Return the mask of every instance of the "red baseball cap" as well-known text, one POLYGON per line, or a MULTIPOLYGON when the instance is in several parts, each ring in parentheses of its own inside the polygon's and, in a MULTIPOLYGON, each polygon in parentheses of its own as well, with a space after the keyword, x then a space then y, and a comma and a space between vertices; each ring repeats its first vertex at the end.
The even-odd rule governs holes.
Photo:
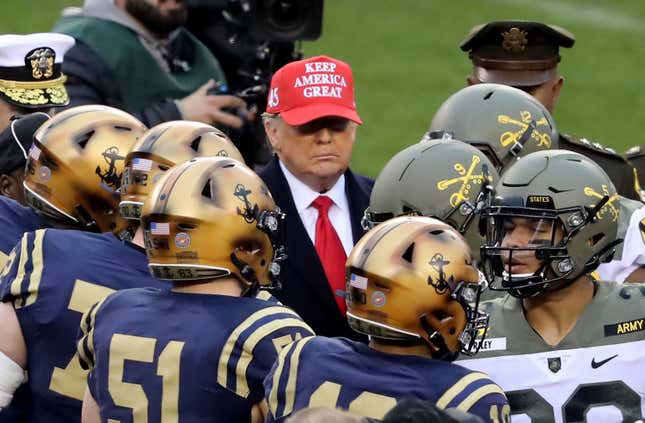
POLYGON ((356 105, 354 97, 354 83, 351 67, 345 62, 325 56, 318 56, 302 60, 291 62, 282 67, 273 75, 269 92, 266 112, 280 115, 288 125, 298 126, 319 118, 331 116, 343 117, 362 125, 362 122, 356 111, 356 105))

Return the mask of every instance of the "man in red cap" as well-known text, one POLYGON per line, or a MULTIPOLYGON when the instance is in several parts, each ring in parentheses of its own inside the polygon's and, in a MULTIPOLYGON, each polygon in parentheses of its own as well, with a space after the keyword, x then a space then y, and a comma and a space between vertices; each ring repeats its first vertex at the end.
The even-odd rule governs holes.
POLYGON ((356 110, 352 69, 347 63, 324 55, 289 63, 277 71, 272 78, 266 111, 263 115, 264 128, 276 156, 259 173, 271 191, 278 205, 287 215, 285 242, 288 257, 281 271, 282 290, 275 294, 280 301, 294 309, 321 336, 344 336, 357 339, 357 335, 349 329, 345 316, 345 284, 344 263, 354 244, 364 233, 359 222, 369 201, 373 180, 353 173, 348 169, 357 128, 362 122, 356 110))

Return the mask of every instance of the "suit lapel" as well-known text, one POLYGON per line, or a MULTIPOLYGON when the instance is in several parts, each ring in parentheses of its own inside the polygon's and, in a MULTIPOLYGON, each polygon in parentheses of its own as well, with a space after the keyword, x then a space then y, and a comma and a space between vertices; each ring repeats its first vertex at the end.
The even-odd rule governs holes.
MULTIPOLYGON (((341 317, 314 246, 298 214, 289 186, 276 158, 268 165, 265 179, 276 202, 286 215, 285 223, 286 231, 285 243, 287 248, 288 264, 299 277, 298 283, 303 283, 316 292, 316 297, 322 299, 320 305, 324 304, 328 308, 333 309, 336 314, 341 317)), ((297 287, 285 287, 285 289, 298 289, 297 287)))
POLYGON ((360 224, 365 210, 369 204, 370 193, 360 186, 353 173, 349 169, 345 173, 345 190, 349 205, 352 230, 353 240, 354 246, 365 233, 365 232, 360 224))

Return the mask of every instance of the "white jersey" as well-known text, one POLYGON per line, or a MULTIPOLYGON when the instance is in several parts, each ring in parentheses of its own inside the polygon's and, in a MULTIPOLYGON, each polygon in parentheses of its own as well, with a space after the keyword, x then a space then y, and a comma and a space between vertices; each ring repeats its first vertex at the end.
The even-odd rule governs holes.
POLYGON ((637 284, 620 285, 609 282, 598 282, 596 295, 571 332, 555 347, 547 345, 529 325, 524 316, 521 301, 508 296, 485 303, 485 308, 491 317, 490 330, 479 354, 474 359, 460 360, 458 364, 487 374, 506 392, 511 408, 512 422, 595 422, 600 423, 637 421, 645 415, 645 285, 637 284))
POLYGON ((637 268, 645 265, 645 206, 641 202, 620 197, 620 204, 619 223, 617 237, 624 240, 622 244, 617 250, 614 260, 608 263, 604 263, 600 264, 597 270, 601 280, 610 280, 622 283, 637 268))

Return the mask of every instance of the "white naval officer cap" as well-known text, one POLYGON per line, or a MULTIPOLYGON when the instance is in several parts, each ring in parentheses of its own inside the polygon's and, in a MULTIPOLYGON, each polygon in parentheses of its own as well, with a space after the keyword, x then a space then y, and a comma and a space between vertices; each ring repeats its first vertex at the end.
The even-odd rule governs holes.
POLYGON ((35 33, 26 35, 12 34, 0 35, 0 99, 20 107, 36 109, 67 105, 70 101, 64 85, 66 77, 62 72, 62 64, 65 53, 74 45, 75 41, 73 37, 67 35, 55 33, 35 33))

